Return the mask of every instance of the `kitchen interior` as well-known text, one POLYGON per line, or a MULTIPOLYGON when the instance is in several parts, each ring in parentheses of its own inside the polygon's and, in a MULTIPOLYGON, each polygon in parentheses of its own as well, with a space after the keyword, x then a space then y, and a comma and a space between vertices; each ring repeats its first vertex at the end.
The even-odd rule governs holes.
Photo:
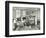
POLYGON ((30 7, 32 8, 28 7, 13 7, 13 16, 11 17, 13 17, 12 21, 13 25, 13 30, 16 31, 29 30, 40 30, 40 8, 36 8, 30 7))

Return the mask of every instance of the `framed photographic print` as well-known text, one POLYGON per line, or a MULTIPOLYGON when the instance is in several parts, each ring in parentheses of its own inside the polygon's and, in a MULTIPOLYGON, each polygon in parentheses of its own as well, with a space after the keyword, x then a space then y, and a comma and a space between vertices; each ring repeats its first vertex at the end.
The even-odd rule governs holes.
POLYGON ((31 2, 26 2, 12 1, 6 1, 5 4, 5 36, 8 37, 22 36, 27 36, 31 35, 29 36, 34 35, 44 35, 45 33, 45 3, 41 3, 31 2))

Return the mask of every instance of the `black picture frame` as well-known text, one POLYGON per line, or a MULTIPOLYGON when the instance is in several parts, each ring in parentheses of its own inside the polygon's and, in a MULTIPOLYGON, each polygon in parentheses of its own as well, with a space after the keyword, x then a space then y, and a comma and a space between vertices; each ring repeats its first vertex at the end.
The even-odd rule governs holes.
POLYGON ((45 3, 41 3, 33 2, 25 2, 13 1, 5 1, 5 36, 8 37, 14 37, 18 36, 16 37, 21 36, 27 36, 38 35, 44 35, 45 33, 45 3), (11 3, 16 3, 27 4, 34 4, 39 5, 43 5, 43 33, 32 34, 28 34, 16 35, 9 35, 9 4, 11 3))

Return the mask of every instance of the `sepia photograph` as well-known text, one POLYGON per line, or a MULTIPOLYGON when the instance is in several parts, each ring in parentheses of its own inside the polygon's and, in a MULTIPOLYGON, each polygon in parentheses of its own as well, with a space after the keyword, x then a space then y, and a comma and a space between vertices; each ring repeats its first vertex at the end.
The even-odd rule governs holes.
POLYGON ((40 3, 28 2, 21 2, 17 1, 19 2, 15 1, 6 1, 5 6, 5 36, 8 37, 22 36, 36 35, 44 35, 45 33, 45 4, 44 3, 40 3))

